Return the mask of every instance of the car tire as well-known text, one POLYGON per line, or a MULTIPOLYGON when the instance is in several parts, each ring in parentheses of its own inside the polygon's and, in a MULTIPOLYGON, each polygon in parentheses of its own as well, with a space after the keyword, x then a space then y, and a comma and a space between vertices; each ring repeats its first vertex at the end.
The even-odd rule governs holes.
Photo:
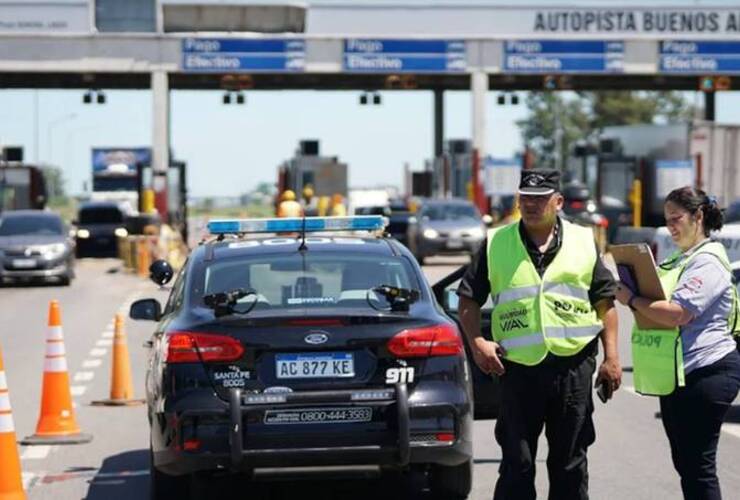
POLYGON ((456 466, 446 466, 436 465, 432 468, 430 486, 434 498, 449 500, 462 500, 467 499, 472 487, 472 461, 470 460, 456 466))
POLYGON ((158 470, 153 463, 153 454, 150 448, 150 500, 180 500, 187 497, 188 493, 188 485, 187 476, 181 477, 169 475, 158 470))

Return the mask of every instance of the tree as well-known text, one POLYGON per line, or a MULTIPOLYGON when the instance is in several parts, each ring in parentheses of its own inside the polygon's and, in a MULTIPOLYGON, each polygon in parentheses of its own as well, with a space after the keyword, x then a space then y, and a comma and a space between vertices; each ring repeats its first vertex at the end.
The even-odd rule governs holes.
POLYGON ((601 91, 563 94, 555 92, 530 93, 525 101, 530 116, 518 122, 525 144, 536 154, 538 166, 557 166, 557 130, 560 130, 561 165, 565 165, 575 142, 580 140, 593 141, 606 126, 683 121, 691 119, 694 109, 679 92, 642 92, 620 91, 601 91))
POLYGON ((66 193, 65 186, 66 182, 64 178, 63 171, 57 167, 49 167, 51 166, 42 168, 42 170, 46 186, 48 199, 56 199, 60 200, 66 198, 66 193))

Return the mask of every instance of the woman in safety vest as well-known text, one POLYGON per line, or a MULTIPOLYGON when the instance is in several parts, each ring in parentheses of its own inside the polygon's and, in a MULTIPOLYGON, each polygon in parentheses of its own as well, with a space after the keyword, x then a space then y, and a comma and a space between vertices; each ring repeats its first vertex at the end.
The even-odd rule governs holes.
POLYGON ((663 325, 664 329, 641 330, 635 327, 632 333, 632 350, 635 389, 642 394, 659 396, 662 420, 671 448, 673 463, 681 478, 681 485, 685 499, 721 500, 720 488, 716 472, 716 454, 722 421, 740 389, 740 357, 732 336, 737 327, 737 293, 732 282, 730 266, 724 247, 709 238, 710 231, 721 229, 723 222, 723 215, 715 200, 700 190, 684 187, 672 191, 666 199, 664 207, 665 219, 672 238, 679 250, 659 265, 658 273, 667 300, 653 300, 635 295, 625 287, 619 286, 616 296, 621 303, 663 325))

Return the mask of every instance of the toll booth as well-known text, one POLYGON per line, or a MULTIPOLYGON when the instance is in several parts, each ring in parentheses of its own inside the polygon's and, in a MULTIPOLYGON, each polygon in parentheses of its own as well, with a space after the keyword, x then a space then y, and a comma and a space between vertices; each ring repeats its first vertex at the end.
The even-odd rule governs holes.
POLYGON ((443 154, 433 159, 429 165, 429 169, 432 173, 432 197, 444 198, 451 197, 470 199, 469 187, 472 179, 472 164, 473 160, 472 149, 472 141, 465 139, 452 139, 446 141, 443 154))
POLYGON ((315 197, 330 196, 339 193, 346 199, 348 192, 348 168, 347 164, 340 162, 336 156, 320 156, 320 145, 318 140, 301 140, 294 157, 284 162, 278 169, 278 187, 280 192, 290 188, 299 196, 305 186, 310 184, 313 188, 315 197))
POLYGON ((150 164, 139 162, 137 166, 137 173, 138 209, 142 225, 151 222, 152 213, 155 213, 157 220, 168 224, 182 235, 184 241, 188 242, 187 177, 187 167, 184 161, 171 161, 168 170, 162 173, 156 173, 150 164), (155 191, 160 196, 154 196, 155 191))

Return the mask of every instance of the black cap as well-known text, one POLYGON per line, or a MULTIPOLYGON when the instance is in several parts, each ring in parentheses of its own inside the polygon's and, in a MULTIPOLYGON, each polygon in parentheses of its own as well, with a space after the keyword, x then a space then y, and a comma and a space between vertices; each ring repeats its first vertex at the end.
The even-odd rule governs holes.
POLYGON ((518 193, 522 195, 549 195, 560 190, 560 170, 542 168, 536 169, 522 170, 518 193))

